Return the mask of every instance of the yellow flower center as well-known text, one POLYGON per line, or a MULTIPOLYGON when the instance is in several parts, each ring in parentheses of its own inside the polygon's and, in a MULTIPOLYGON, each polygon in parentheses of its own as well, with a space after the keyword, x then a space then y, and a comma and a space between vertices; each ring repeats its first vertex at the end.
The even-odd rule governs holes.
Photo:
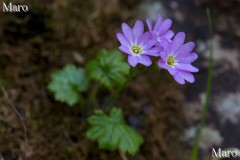
POLYGON ((172 67, 174 66, 174 64, 175 60, 174 60, 173 56, 168 56, 167 59, 167 64, 172 67))
POLYGON ((142 49, 138 46, 135 46, 135 45, 131 47, 131 49, 132 53, 137 55, 142 53, 142 49))

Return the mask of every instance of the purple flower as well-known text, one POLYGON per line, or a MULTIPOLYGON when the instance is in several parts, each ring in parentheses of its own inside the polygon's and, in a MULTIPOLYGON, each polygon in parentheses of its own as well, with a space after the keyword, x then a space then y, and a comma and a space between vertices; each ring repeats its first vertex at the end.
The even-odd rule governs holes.
POLYGON ((145 32, 144 34, 144 25, 142 21, 138 20, 135 24, 132 30, 127 24, 123 23, 122 25, 122 29, 123 33, 117 33, 117 37, 121 45, 119 48, 124 53, 128 54, 128 62, 131 66, 135 67, 138 63, 142 64, 146 66, 151 66, 152 62, 149 56, 160 56, 159 53, 159 47, 153 47, 156 43, 156 39, 152 39, 151 33, 149 32, 145 32))
POLYGON ((148 27, 150 32, 152 33, 152 36, 156 38, 158 42, 157 43, 156 45, 162 47, 165 40, 166 41, 171 42, 171 38, 174 36, 174 32, 171 30, 169 30, 172 24, 172 20, 168 19, 164 20, 162 20, 162 18, 160 14, 158 14, 157 20, 154 26, 153 25, 152 20, 148 18, 146 21, 148 27))
POLYGON ((199 70, 195 67, 190 64, 198 58, 198 56, 196 53, 192 52, 195 45, 193 42, 189 42, 185 44, 182 43, 184 43, 185 35, 183 32, 179 32, 174 38, 171 44, 168 42, 164 44, 164 51, 160 53, 161 58, 158 62, 159 67, 166 69, 167 69, 177 82, 181 84, 185 84, 185 80, 191 83, 195 81, 193 74, 190 72, 198 72, 199 70))

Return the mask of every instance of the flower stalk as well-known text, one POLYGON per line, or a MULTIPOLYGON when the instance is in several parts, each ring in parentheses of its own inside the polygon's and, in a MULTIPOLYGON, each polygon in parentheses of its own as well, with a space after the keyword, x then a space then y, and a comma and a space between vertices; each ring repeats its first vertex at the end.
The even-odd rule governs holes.
POLYGON ((211 96, 212 82, 213 64, 213 53, 212 36, 212 18, 211 13, 209 8, 207 8, 206 11, 208 20, 209 28, 209 40, 210 38, 209 45, 210 52, 209 65, 207 80, 206 93, 205 101, 201 117, 201 121, 199 130, 197 135, 195 139, 194 145, 191 154, 191 160, 197 160, 198 153, 199 147, 199 143, 201 139, 202 134, 202 130, 205 125, 207 117, 207 113, 209 104, 210 94, 211 96))
POLYGON ((103 107, 104 110, 108 110, 110 109, 110 105, 119 97, 124 88, 126 88, 126 87, 130 81, 134 76, 133 77, 133 72, 134 68, 132 67, 130 67, 129 72, 129 74, 127 80, 118 88, 114 94, 112 94, 112 95, 108 101, 103 107))

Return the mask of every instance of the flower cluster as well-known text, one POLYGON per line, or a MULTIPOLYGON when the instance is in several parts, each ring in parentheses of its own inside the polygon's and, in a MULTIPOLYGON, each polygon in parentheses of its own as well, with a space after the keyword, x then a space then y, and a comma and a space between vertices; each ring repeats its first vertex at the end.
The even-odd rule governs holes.
POLYGON ((187 81, 193 83, 195 80, 192 72, 198 72, 197 68, 190 64, 197 59, 198 55, 195 53, 193 51, 195 45, 192 41, 184 44, 185 36, 184 32, 179 32, 174 37, 174 32, 170 28, 173 22, 169 19, 163 20, 159 13, 156 23, 154 25, 151 19, 147 19, 146 21, 149 31, 144 32, 144 25, 142 21, 138 20, 136 21, 134 26, 132 29, 125 23, 122 24, 122 33, 117 33, 117 37, 121 45, 119 48, 120 50, 128 55, 128 62, 133 68, 139 63, 149 67, 152 63, 150 56, 159 57, 158 66, 167 70, 174 78, 178 83, 183 84, 187 81))

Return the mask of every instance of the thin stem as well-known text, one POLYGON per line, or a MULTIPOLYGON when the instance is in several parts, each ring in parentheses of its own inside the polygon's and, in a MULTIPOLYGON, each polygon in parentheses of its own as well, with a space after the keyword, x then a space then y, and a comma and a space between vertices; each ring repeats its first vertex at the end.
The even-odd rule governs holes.
POLYGON ((108 110, 106 109, 109 108, 109 107, 112 103, 114 101, 118 98, 123 89, 126 88, 126 87, 129 82, 133 77, 132 73, 133 75, 133 67, 130 67, 129 74, 127 79, 116 91, 110 98, 108 101, 103 107, 104 110, 108 110))
POLYGON ((212 81, 213 63, 213 53, 212 36, 212 18, 210 10, 207 7, 206 11, 208 20, 209 28, 209 40, 210 38, 209 45, 210 52, 209 65, 207 80, 206 93, 205 101, 203 109, 201 116, 201 121, 199 130, 194 142, 194 146, 192 150, 191 156, 191 160, 197 160, 198 153, 199 147, 199 142, 201 138, 202 132, 203 127, 204 127, 206 122, 207 114, 209 103, 211 92, 212 85, 212 81))
POLYGON ((122 159, 123 160, 128 160, 127 156, 123 153, 120 151, 119 152, 122 159))
POLYGON ((22 126, 24 131, 25 145, 26 148, 25 153, 25 160, 27 160, 27 155, 29 148, 29 146, 27 134, 27 129, 23 119, 21 115, 14 106, 10 100, 7 93, 2 85, 0 85, 2 91, 7 102, 11 107, 16 114, 20 121, 20 123, 22 126))
POLYGON ((99 90, 100 86, 100 85, 97 84, 93 90, 93 94, 91 95, 92 97, 91 98, 93 102, 96 102, 96 96, 99 90))
POLYGON ((94 83, 90 91, 87 101, 86 108, 87 106, 86 110, 89 112, 92 112, 94 107, 96 103, 96 96, 99 90, 100 86, 97 82, 95 83, 94 83))
POLYGON ((81 106, 85 106, 85 103, 83 98, 82 95, 79 95, 79 102, 81 106))
POLYGON ((96 101, 96 96, 100 87, 101 86, 97 83, 95 83, 92 90, 90 94, 90 102, 92 105, 96 105, 94 104, 96 101))

